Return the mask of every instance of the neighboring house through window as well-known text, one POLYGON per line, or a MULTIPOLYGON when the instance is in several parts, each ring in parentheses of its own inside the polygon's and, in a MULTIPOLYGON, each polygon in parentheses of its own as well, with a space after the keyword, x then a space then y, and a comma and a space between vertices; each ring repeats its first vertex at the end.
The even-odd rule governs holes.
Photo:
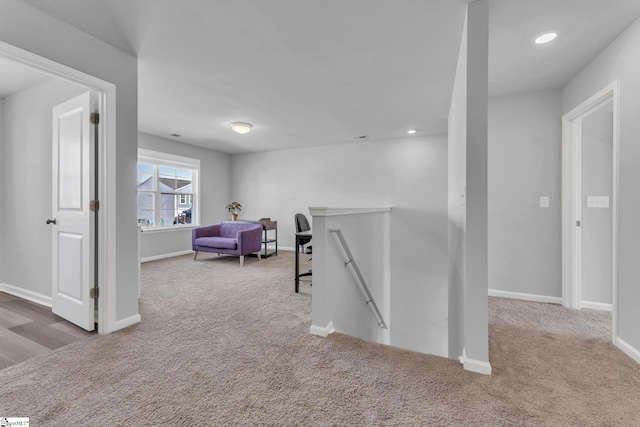
POLYGON ((143 149, 139 149, 137 173, 138 185, 138 204, 137 217, 138 225, 147 228, 156 228, 178 226, 185 224, 198 224, 198 179, 200 171, 200 160, 143 149))

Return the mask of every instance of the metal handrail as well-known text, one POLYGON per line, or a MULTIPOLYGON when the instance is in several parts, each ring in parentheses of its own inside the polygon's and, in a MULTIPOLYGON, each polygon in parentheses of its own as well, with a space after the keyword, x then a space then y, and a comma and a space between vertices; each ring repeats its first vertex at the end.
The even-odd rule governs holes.
POLYGON ((329 232, 336 235, 348 259, 345 263, 345 269, 350 263, 354 271, 367 298, 366 304, 371 306, 378 320, 378 325, 383 329, 387 329, 387 326, 377 305, 367 286, 365 281, 344 237, 343 232, 339 229, 330 229, 329 232))

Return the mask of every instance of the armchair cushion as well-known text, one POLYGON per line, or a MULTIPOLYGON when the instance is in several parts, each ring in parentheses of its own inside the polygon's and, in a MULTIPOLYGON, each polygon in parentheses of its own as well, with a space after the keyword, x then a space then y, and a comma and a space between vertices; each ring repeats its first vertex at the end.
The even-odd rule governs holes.
POLYGON ((201 237, 197 239, 197 244, 200 246, 215 248, 229 249, 233 250, 237 249, 238 242, 236 238, 216 237, 201 237))

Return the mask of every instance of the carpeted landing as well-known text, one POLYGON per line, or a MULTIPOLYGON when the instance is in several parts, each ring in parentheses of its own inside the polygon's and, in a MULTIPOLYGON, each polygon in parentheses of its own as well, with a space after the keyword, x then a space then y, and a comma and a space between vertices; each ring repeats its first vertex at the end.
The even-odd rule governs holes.
POLYGON ((457 361, 379 345, 338 334, 322 339, 309 334, 312 287, 304 281, 299 295, 293 292, 294 253, 283 252, 266 260, 248 259, 240 269, 237 258, 205 256, 194 262, 191 255, 147 263, 142 265, 141 323, 107 336, 94 336, 0 371, 0 416, 28 416, 33 425, 98 426, 260 426, 378 426, 640 426, 640 366, 610 344, 610 316, 602 313, 570 310, 557 306, 490 298, 490 347, 493 376, 484 376, 465 371, 457 361))

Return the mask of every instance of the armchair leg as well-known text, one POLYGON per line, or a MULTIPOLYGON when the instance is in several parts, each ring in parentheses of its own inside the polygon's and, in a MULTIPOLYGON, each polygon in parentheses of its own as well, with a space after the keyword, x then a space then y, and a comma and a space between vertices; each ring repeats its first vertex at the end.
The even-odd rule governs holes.
POLYGON ((195 261, 198 253, 198 251, 195 251, 194 256, 193 260, 194 259, 195 261))
POLYGON ((240 266, 243 267, 244 261, 244 255, 241 255, 240 258, 240 266))
POLYGON ((259 261, 261 260, 261 256, 260 252, 257 252, 257 256, 259 261))

